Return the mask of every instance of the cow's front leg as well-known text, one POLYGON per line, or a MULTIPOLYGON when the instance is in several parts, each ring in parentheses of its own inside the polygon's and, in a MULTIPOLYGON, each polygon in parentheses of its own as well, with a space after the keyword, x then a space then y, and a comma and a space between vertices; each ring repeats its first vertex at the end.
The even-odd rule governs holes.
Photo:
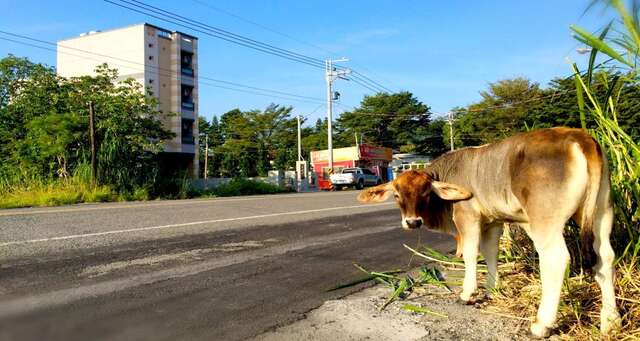
POLYGON ((464 303, 469 303, 473 294, 477 291, 477 260, 480 237, 480 227, 478 222, 464 224, 462 228, 458 228, 461 232, 461 236, 463 239, 463 257, 465 268, 465 274, 463 284, 463 289, 460 298, 464 303))

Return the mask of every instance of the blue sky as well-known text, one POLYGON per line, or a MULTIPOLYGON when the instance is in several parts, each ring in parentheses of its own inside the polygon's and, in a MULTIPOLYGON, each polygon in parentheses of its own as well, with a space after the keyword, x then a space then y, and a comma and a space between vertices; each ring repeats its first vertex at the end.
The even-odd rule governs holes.
MULTIPOLYGON (((584 65, 587 57, 576 53, 575 48, 579 46, 572 38, 568 26, 574 23, 592 31, 604 26, 606 13, 597 8, 582 16, 588 0, 502 1, 331 1, 230 1, 186 0, 180 1, 146 0, 145 2, 224 29, 319 59, 347 57, 352 60, 344 65, 357 70, 391 89, 411 91, 435 113, 442 113, 456 106, 464 106, 479 99, 479 91, 486 88, 487 83, 508 77, 525 76, 544 85, 552 78, 570 74, 567 57, 584 65), (291 39, 202 5, 203 2, 295 38, 291 39)), ((1 7, 5 10, 0 21, 0 29, 52 41, 75 36, 82 32, 115 28, 141 22, 148 22, 165 28, 190 32, 186 29, 135 13, 99 0, 32 1, 26 0, 0 0, 1 7)), ((225 80, 307 96, 325 98, 325 84, 321 70, 268 55, 200 34, 193 34, 200 37, 200 75, 225 80)), ((271 102, 294 106, 294 114, 309 115, 312 121, 325 115, 325 107, 321 104, 271 98, 200 85, 200 114, 208 118, 238 107, 244 110, 265 108, 271 102)), ((55 66, 55 53, 31 48, 0 40, 0 55, 11 53, 55 66)), ((355 106, 369 91, 352 82, 338 81, 335 88, 342 93, 341 104, 355 106)), ((338 114, 344 107, 336 107, 338 114)))

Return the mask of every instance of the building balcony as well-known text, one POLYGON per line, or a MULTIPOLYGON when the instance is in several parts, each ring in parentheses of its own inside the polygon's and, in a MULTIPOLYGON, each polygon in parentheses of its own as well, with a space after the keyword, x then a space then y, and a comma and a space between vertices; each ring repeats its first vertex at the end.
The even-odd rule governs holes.
POLYGON ((193 102, 189 101, 182 101, 181 106, 182 109, 185 110, 194 111, 195 109, 195 105, 193 102))
POLYGON ((192 38, 182 37, 180 41, 180 46, 181 50, 186 52, 193 53, 194 51, 194 39, 192 38))
POLYGON ((187 66, 183 66, 182 65, 181 70, 182 75, 190 77, 194 77, 194 71, 192 67, 187 66))
POLYGON ((182 144, 194 145, 195 143, 195 137, 193 136, 182 136, 181 139, 182 144))

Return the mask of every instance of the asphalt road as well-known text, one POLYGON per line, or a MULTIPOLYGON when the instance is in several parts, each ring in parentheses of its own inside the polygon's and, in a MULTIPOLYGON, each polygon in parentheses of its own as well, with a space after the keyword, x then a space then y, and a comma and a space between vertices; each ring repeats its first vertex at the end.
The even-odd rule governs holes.
POLYGON ((415 245, 418 239, 444 251, 450 251, 454 245, 448 237, 424 231, 404 231, 400 228, 399 213, 393 204, 361 205, 356 200, 357 191, 277 195, 272 196, 69 206, 61 208, 0 210, 0 340, 236 340, 245 339, 304 317, 305 313, 328 300, 349 294, 360 287, 328 291, 331 287, 348 282, 363 275, 351 265, 355 262, 375 270, 405 268, 411 259, 410 254, 402 247, 403 243, 415 245))

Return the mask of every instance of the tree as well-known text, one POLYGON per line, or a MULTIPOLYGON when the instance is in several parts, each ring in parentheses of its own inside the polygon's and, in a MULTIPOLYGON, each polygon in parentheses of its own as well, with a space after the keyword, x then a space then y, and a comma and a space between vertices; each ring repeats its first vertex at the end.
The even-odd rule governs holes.
POLYGON ((327 137, 328 121, 325 117, 325 119, 317 119, 314 126, 310 127, 304 127, 301 129, 302 139, 302 144, 303 158, 308 161, 310 161, 310 152, 316 150, 323 150, 327 149, 327 137))
POLYGON ((532 82, 526 78, 518 77, 519 78, 501 80, 490 84, 488 90, 480 92, 482 100, 469 106, 456 115, 456 128, 459 139, 463 140, 463 145, 472 145, 478 142, 487 143, 495 141, 526 129, 526 119, 530 113, 537 109, 541 104, 541 100, 544 94, 537 83, 532 82))
MULTIPOLYGON (((406 91, 392 94, 381 93, 371 96, 365 96, 359 107, 351 111, 343 113, 337 120, 338 141, 354 141, 354 135, 362 135, 366 143, 398 149, 403 146, 413 145, 416 150, 428 149, 423 144, 430 143, 424 139, 419 139, 419 135, 425 133, 430 121, 430 108, 421 102, 410 93, 406 91)), ((353 142, 345 144, 352 145, 353 142)))
MULTIPOLYGON (((454 138, 456 146, 469 146, 492 142, 528 129, 533 129, 557 126, 582 127, 576 95, 574 78, 554 78, 547 88, 542 89, 535 83, 523 78, 501 80, 490 84, 488 90, 480 92, 484 100, 466 107, 453 109, 456 116, 454 138)), ((592 86, 595 90, 594 95, 603 101, 609 92, 619 94, 619 102, 617 119, 621 127, 633 137, 640 138, 640 88, 637 83, 617 82, 621 75, 617 73, 602 71, 594 74, 592 86)), ((592 117, 586 116, 586 128, 592 128, 596 125, 592 117)), ((445 134, 448 139, 448 133, 445 128, 445 134)))
POLYGON ((224 142, 215 151, 216 155, 221 155, 221 172, 223 176, 265 176, 270 168, 285 169, 293 167, 296 157, 295 153, 296 135, 296 120, 290 117, 292 108, 272 104, 264 110, 254 110, 245 112, 235 109, 222 115, 220 122, 220 135, 224 142))
POLYGON ((450 146, 445 142, 448 141, 447 134, 450 128, 444 118, 437 118, 432 121, 425 127, 419 128, 420 132, 413 137, 415 145, 413 152, 420 155, 430 156, 434 158, 450 150, 450 146))
POLYGON ((217 116, 213 116, 211 122, 207 122, 205 118, 199 117, 198 125, 200 134, 203 135, 199 140, 199 145, 200 151, 199 155, 200 159, 201 174, 204 174, 204 164, 206 139, 208 138, 209 151, 208 156, 208 176, 220 176, 221 160, 221 155, 215 152, 216 148, 220 147, 224 142, 219 121, 217 116))
MULTIPOLYGON (((174 137, 173 133, 165 129, 160 119, 164 115, 174 115, 170 113, 163 113, 158 110, 157 100, 144 90, 137 81, 130 79, 118 82, 118 72, 105 64, 97 68, 95 77, 87 76, 69 79, 69 83, 74 90, 71 94, 71 111, 82 113, 85 118, 88 113, 88 101, 93 102, 96 115, 96 135, 99 142, 98 161, 98 179, 103 183, 111 184, 121 190, 130 190, 135 187, 155 182, 158 168, 155 156, 164 149, 164 141, 174 137)), ((83 150, 87 154, 86 138, 82 140, 83 150)))
MULTIPOLYGON (((35 170, 33 165, 20 158, 21 152, 30 152, 18 146, 26 137, 27 131, 26 127, 31 120, 50 113, 65 112, 66 96, 53 69, 40 64, 33 63, 24 58, 20 58, 10 55, 0 60, 0 175, 5 177, 24 176, 35 170)), ((33 155, 27 155, 29 160, 33 155)))
POLYGON ((92 101, 96 115, 96 133, 98 144, 98 181, 121 190, 128 190, 153 183, 157 169, 156 154, 164 149, 164 140, 173 138, 173 133, 165 129, 160 121, 161 115, 170 115, 157 111, 157 101, 143 90, 139 83, 132 78, 118 83, 118 72, 103 65, 98 67, 96 76, 89 76, 66 79, 56 76, 52 68, 10 56, 0 61, 0 75, 2 103, 0 109, 0 148, 2 160, 0 171, 5 177, 10 174, 19 174, 23 178, 41 178, 66 177, 76 168, 88 160, 90 151, 88 140, 88 104, 92 101))

